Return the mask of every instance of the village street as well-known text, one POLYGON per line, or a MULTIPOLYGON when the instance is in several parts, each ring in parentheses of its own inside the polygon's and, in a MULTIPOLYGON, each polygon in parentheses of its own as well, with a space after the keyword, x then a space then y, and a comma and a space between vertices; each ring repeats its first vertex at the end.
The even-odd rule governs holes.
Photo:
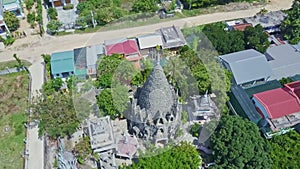
MULTIPOLYGON (((74 34, 62 36, 53 36, 45 35, 44 37, 34 36, 17 40, 13 45, 7 48, 2 52, 0 52, 0 61, 4 61, 13 59, 12 56, 15 52, 21 59, 25 59, 33 63, 37 61, 41 54, 50 54, 54 52, 61 51, 71 50, 80 47, 95 44, 103 43, 104 40, 108 40, 126 37, 133 37, 139 35, 156 32, 154 30, 164 27, 175 25, 181 28, 185 27, 189 27, 221 21, 253 16, 262 9, 254 8, 253 9, 237 11, 208 14, 164 22, 159 23, 151 25, 108 31, 91 33, 83 34, 74 34)), ((287 9, 292 5, 292 0, 273 0, 263 8, 267 9, 269 11, 275 11, 283 9, 287 9)))

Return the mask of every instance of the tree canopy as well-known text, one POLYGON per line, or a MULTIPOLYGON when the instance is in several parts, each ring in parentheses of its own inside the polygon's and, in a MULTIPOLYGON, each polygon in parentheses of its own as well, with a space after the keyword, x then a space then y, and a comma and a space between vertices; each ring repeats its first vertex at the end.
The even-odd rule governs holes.
POLYGON ((79 125, 79 121, 77 118, 76 112, 74 108, 73 101, 71 95, 67 93, 55 92, 50 95, 46 96, 47 95, 42 95, 41 97, 37 98, 35 103, 33 103, 32 107, 32 111, 35 119, 39 119, 39 134, 40 136, 46 133, 52 138, 56 138, 60 136, 63 137, 67 135, 69 136, 74 133, 79 125))
POLYGON ((144 158, 140 158, 136 164, 135 162, 132 166, 126 167, 122 167, 125 169, 125 168, 130 169, 142 169, 140 168, 149 169, 198 169, 202 161, 200 156, 197 150, 194 146, 189 143, 185 142, 181 142, 180 145, 175 146, 164 152, 155 156, 148 157, 144 158))
POLYGON ((254 27, 247 27, 244 32, 236 30, 233 30, 229 31, 225 30, 225 25, 226 24, 218 22, 220 23, 216 23, 205 25, 203 29, 203 32, 211 42, 213 46, 221 55, 240 51, 247 49, 255 49, 263 54, 269 46, 271 44, 268 40, 268 36, 261 25, 258 25, 254 27))
POLYGON ((261 136, 257 126, 253 123, 240 117, 236 116, 231 116, 227 115, 222 117, 220 122, 215 132, 211 138, 211 144, 213 152, 213 159, 216 164, 213 168, 222 169, 226 168, 235 169, 247 168, 250 169, 259 169, 272 168, 272 161, 270 156, 271 150, 270 146, 266 142, 261 136))
POLYGON ((300 158, 300 134, 295 131, 292 131, 284 135, 276 136, 269 141, 270 144, 272 148, 271 157, 273 161, 273 165, 272 168, 275 169, 287 169, 300 168, 300 162, 299 164, 300 158))
POLYGON ((5 11, 3 18, 4 16, 4 21, 9 29, 10 31, 14 31, 18 29, 20 27, 20 23, 19 19, 15 16, 15 14, 9 11, 7 11, 6 13, 5 11))
POLYGON ((204 25, 203 32, 208 38, 217 51, 221 54, 225 54, 244 50, 245 48, 244 33, 240 31, 232 30, 234 31, 226 31, 225 28, 225 24, 224 24, 220 22, 219 23, 209 24, 205 26, 204 25))
POLYGON ((126 11, 125 10, 121 8, 121 1, 119 0, 88 0, 90 1, 85 1, 80 3, 77 5, 77 9, 79 12, 79 19, 87 23, 91 23, 92 21, 91 10, 94 14, 94 18, 97 22, 98 24, 103 25, 107 24, 108 23, 125 15, 126 11))
POLYGON ((300 5, 300 0, 294 0, 294 2, 291 9, 287 11, 288 16, 285 19, 282 23, 281 25, 281 29, 283 33, 285 38, 292 44, 296 44, 299 42, 300 42, 300 5))
POLYGON ((145 0, 141 1, 139 0, 135 0, 132 7, 132 11, 135 12, 154 12, 158 10, 157 1, 158 0, 145 0))
POLYGON ((129 99, 128 94, 128 90, 125 86, 121 85, 117 85, 113 88, 107 88, 101 91, 100 95, 97 96, 97 103, 99 107, 100 111, 100 115, 106 116, 107 115, 108 115, 113 119, 117 118, 115 117, 120 117, 127 108, 129 99))
POLYGON ((270 43, 268 40, 268 36, 261 25, 257 25, 254 27, 246 27, 245 31, 244 32, 246 48, 249 49, 255 49, 260 52, 263 53, 265 52, 270 45, 270 43))

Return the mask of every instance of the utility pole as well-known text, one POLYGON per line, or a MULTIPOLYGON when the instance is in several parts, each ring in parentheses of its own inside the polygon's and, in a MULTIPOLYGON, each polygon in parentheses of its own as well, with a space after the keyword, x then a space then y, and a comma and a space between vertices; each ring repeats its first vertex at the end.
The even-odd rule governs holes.
POLYGON ((94 29, 96 26, 96 24, 94 18, 93 12, 91 11, 92 22, 94 29))

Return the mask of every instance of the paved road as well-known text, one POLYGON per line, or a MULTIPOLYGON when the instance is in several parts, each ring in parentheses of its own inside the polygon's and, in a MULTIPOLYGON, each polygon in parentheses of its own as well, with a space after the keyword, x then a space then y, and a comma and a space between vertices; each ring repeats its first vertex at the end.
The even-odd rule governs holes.
MULTIPOLYGON (((229 12, 225 12, 202 15, 194 17, 186 18, 164 22, 145 26, 109 31, 84 34, 76 34, 56 37, 48 36, 47 35, 42 38, 38 37, 30 37, 33 39, 21 39, 15 42, 14 46, 6 49, 0 55, 0 61, 10 60, 13 53, 17 53, 21 58, 34 62, 41 54, 46 53, 50 53, 58 51, 72 50, 74 48, 80 47, 88 45, 101 43, 105 40, 114 39, 124 37, 131 37, 142 34, 153 32, 157 29, 167 26, 175 25, 181 28, 204 24, 233 19, 240 18, 249 17, 255 15, 262 7, 245 10, 229 12)), ((273 1, 269 4, 264 7, 269 11, 274 11, 282 9, 287 9, 291 7, 292 0, 271 0, 273 1)))
MULTIPOLYGON (((150 25, 138 27, 124 29, 86 34, 77 34, 57 37, 45 36, 41 38, 37 36, 32 36, 28 38, 18 40, 12 47, 6 49, 2 52, 0 52, 0 61, 5 61, 12 60, 13 53, 16 53, 22 59, 30 61, 33 65, 29 67, 32 77, 32 96, 36 96, 35 91, 40 89, 43 83, 43 65, 41 64, 42 60, 40 55, 44 53, 50 53, 58 51, 71 50, 74 48, 88 45, 101 43, 105 40, 114 39, 124 37, 130 37, 151 32, 162 27, 174 25, 181 28, 227 20, 253 16, 261 9, 249 9, 251 10, 246 10, 230 12, 226 12, 203 15, 194 17, 181 19, 150 25)), ((28 164, 28 169, 42 169, 44 164, 43 160, 44 156, 43 140, 37 138, 37 128, 29 129, 28 136, 28 151, 29 155, 28 164)), ((268 10, 273 11, 290 8, 292 0, 272 0, 271 4, 264 7, 268 10)))
MULTIPOLYGON (((33 127, 35 128, 28 129, 27 132, 27 139, 28 157, 27 164, 28 168, 25 169, 43 169, 44 167, 44 143, 43 145, 44 140, 42 136, 42 138, 38 138, 38 127, 33 127)), ((43 69, 42 58, 38 58, 29 68, 32 80, 31 87, 31 95, 32 99, 38 95, 40 93, 36 92, 42 87, 43 81, 43 69)))

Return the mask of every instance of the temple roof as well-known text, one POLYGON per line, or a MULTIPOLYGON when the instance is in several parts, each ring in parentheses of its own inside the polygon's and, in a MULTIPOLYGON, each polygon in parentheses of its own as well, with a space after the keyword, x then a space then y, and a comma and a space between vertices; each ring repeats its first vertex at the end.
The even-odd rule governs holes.
POLYGON ((160 64, 156 64, 147 79, 147 80, 142 88, 138 97, 138 105, 139 105, 141 109, 145 108, 146 112, 150 117, 154 118, 157 114, 159 112, 163 114, 165 114, 169 112, 171 113, 172 107, 174 105, 175 101, 175 95, 174 91, 169 84, 164 73, 163 69, 160 64))

